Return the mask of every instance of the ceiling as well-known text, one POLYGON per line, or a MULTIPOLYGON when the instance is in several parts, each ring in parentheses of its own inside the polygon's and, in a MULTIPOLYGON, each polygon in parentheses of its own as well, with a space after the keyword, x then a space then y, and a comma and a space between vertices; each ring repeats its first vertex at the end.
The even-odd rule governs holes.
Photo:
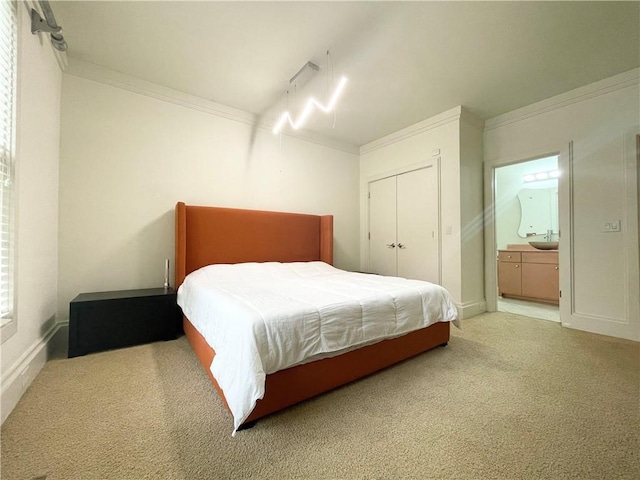
POLYGON ((289 79, 309 60, 322 67, 307 85, 289 93, 289 107, 300 106, 307 94, 326 102, 331 92, 331 79, 345 74, 349 80, 338 105, 336 115, 315 114, 306 125, 307 130, 343 143, 360 146, 461 104, 483 120, 640 66, 640 2, 288 2, 82 1, 51 3, 68 45, 68 56, 261 116, 268 123, 274 123, 285 105, 289 79), (328 63, 327 50, 333 63, 333 77, 328 63))

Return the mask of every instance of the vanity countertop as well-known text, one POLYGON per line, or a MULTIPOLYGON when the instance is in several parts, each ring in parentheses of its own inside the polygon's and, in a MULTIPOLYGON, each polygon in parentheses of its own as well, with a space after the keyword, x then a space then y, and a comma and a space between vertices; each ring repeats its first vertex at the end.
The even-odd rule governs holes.
POLYGON ((543 250, 537 249, 530 245, 526 244, 508 244, 506 249, 502 249, 500 250, 521 251, 529 251, 542 252, 557 253, 559 249, 551 250, 543 250))

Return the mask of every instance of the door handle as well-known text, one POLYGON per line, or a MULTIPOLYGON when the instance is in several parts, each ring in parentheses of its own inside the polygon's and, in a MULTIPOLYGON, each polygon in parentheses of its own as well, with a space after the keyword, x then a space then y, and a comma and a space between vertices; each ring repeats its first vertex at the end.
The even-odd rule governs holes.
POLYGON ((406 249, 406 246, 404 244, 400 243, 398 243, 398 248, 402 249, 406 249))
POLYGON ((387 244, 385 245, 389 248, 395 248, 396 244, 395 246, 395 243, 390 243, 392 244, 387 244))

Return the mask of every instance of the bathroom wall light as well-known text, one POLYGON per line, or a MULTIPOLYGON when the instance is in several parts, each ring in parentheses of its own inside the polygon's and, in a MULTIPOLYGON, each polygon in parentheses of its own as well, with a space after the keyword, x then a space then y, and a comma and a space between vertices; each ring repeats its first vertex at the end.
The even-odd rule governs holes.
POLYGON ((534 174, 527 174, 523 176, 524 183, 528 183, 537 181, 541 181, 558 178, 560 177, 560 170, 552 170, 550 171, 538 172, 534 174))

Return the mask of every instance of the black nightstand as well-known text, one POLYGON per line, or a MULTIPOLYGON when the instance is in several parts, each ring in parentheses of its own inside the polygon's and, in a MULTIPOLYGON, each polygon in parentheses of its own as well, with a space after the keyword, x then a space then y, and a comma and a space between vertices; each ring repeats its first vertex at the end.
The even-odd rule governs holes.
POLYGON ((173 289, 156 288, 148 289, 89 293, 80 294, 70 302, 69 339, 68 357, 74 357, 89 353, 176 338, 178 325, 181 314, 176 302, 176 293, 173 289))

